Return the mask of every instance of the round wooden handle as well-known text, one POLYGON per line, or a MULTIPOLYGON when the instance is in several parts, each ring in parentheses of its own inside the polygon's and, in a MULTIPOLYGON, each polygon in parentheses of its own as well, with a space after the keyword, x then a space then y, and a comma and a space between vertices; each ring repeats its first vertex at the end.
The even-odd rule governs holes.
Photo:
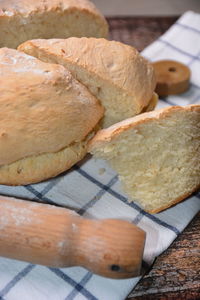
POLYGON ((185 65, 179 62, 171 60, 161 60, 153 63, 153 65, 155 72, 157 80, 156 93, 160 96, 166 96, 174 94, 179 94, 184 92, 189 88, 190 74, 190 69, 185 65))
POLYGON ((12 198, 0 196, 0 256, 17 259, 43 265, 55 267, 82 266, 100 275, 115 278, 126 278, 139 275, 143 254, 145 239, 145 232, 134 225, 126 221, 113 219, 98 220, 86 219, 81 217, 73 211, 63 208, 12 198))

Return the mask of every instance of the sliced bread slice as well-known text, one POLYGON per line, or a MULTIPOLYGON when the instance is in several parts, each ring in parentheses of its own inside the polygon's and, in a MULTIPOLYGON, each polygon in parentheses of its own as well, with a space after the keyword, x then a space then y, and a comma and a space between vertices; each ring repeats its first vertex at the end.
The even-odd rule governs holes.
POLYGON ((153 109, 157 102, 157 97, 154 92, 156 81, 153 67, 139 54, 137 50, 132 47, 116 41, 109 41, 105 39, 87 38, 74 38, 63 39, 37 40, 27 41, 18 47, 19 50, 36 57, 43 61, 60 64, 69 69, 75 78, 88 87, 91 93, 97 97, 105 108, 105 115, 102 125, 104 128, 130 117, 137 115, 147 108, 153 109))
POLYGON ((195 191, 200 187, 200 105, 192 105, 183 107, 176 106, 167 108, 152 112, 148 112, 121 122, 98 132, 96 136, 91 140, 89 147, 89 151, 97 157, 108 160, 111 165, 117 172, 130 201, 136 201, 147 211, 153 213, 159 212, 184 199, 195 191))

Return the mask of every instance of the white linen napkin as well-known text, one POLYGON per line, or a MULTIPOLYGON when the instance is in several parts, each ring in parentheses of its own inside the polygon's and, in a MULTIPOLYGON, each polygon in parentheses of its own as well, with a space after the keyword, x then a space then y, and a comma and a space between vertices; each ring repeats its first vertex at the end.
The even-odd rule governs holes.
MULTIPOLYGON (((200 194, 197 193, 188 199, 167 210, 156 215, 147 214, 135 203, 128 203, 126 197, 123 193, 116 175, 104 161, 91 158, 77 165, 69 172, 43 183, 20 187, 14 187, 0 186, 0 194, 16 196, 29 199, 38 199, 46 203, 52 202, 77 209, 81 214, 87 217, 106 218, 118 218, 132 221, 147 232, 147 239, 144 254, 144 261, 151 265, 155 258, 163 252, 182 231, 200 209, 200 194), (105 172, 101 175, 98 169, 105 168, 105 172)), ((121 280, 108 279, 93 274, 85 269, 78 267, 59 269, 50 268, 3 258, 0 258, 0 299, 13 300, 47 300, 81 299, 120 300, 125 299, 140 278, 121 280)), ((187 12, 159 39, 143 51, 143 55, 152 61, 162 59, 173 59, 184 63, 190 67, 192 74, 190 89, 185 93, 178 96, 171 96, 159 101, 158 108, 173 105, 183 105, 195 103, 200 103, 200 15, 193 12, 187 12)))

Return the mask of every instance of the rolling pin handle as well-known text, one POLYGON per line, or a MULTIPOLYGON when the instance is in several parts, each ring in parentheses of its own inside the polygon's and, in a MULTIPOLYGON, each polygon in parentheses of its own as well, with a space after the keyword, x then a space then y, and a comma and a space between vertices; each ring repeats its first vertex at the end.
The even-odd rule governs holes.
POLYGON ((139 275, 142 259, 145 240, 145 232, 134 225, 126 221, 114 219, 97 220, 87 219, 81 217, 73 211, 66 209, 49 205, 0 196, 0 256, 31 262, 32 263, 55 267, 82 266, 97 274, 113 278, 127 278, 139 275))

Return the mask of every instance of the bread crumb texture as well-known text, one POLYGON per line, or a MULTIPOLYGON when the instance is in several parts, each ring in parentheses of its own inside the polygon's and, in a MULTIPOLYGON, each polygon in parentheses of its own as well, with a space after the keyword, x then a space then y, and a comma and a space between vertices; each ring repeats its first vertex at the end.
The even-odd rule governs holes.
POLYGON ((87 0, 33 0, 35 1, 27 0, 0 0, 0 26, 1 30, 0 41, 0 47, 16 48, 21 43, 30 39, 41 38, 67 38, 73 36, 80 37, 84 36, 89 37, 107 37, 108 33, 108 26, 106 21, 102 14, 97 9, 93 3, 87 0))
POLYGON ((122 183, 124 190, 129 197, 129 201, 137 201, 145 210, 153 213, 158 212, 180 201, 188 196, 200 187, 200 105, 192 105, 184 107, 172 107, 149 113, 145 113, 141 115, 119 123, 107 129, 100 131, 93 139, 90 144, 90 150, 96 157, 106 159, 117 172, 122 183))

